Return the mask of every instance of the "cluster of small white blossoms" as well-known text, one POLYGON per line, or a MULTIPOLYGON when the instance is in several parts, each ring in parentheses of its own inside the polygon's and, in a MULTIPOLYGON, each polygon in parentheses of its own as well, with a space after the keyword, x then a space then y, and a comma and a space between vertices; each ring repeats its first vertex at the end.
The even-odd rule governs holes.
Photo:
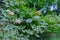
MULTIPOLYGON (((52 11, 57 10, 58 6, 57 4, 53 5, 48 6, 49 10, 52 11)), ((36 12, 38 14, 36 15, 41 15, 41 12, 46 13, 47 11, 47 9, 48 8, 44 7, 36 12)))
POLYGON ((50 7, 50 11, 56 10, 58 6, 57 4, 55 5, 51 5, 50 7))

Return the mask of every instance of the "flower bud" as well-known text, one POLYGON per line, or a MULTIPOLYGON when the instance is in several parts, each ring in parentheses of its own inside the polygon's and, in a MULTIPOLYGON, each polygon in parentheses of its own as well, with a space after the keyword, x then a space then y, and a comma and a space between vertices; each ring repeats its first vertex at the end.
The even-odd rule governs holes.
POLYGON ((6 12, 10 15, 14 15, 14 12, 10 11, 11 10, 6 10, 6 12))
POLYGON ((41 15, 41 11, 40 10, 36 12, 36 15, 39 15, 37 16, 41 15))

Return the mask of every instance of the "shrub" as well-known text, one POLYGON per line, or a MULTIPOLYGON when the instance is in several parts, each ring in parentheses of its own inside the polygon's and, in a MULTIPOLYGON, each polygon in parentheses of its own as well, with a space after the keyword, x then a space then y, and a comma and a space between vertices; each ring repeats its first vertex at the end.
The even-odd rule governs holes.
POLYGON ((3 40, 47 40, 47 36, 48 38, 48 40, 51 38, 49 37, 55 36, 55 33, 54 33, 56 30, 57 27, 58 29, 59 25, 57 24, 60 24, 59 17, 58 15, 57 17, 57 11, 56 13, 58 0, 57 2, 54 0, 48 0, 50 1, 44 0, 4 0, 3 2, 6 4, 0 3, 1 4, 0 7, 0 39, 3 40))

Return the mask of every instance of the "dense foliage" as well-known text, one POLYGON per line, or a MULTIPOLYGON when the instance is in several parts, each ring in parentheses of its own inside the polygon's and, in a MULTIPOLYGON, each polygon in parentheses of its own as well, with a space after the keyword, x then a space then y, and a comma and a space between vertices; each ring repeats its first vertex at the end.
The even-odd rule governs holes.
POLYGON ((0 3, 0 40, 54 40, 50 38, 56 36, 56 34, 55 33, 57 28, 60 27, 60 17, 59 12, 60 14, 60 7, 59 9, 60 5, 60 1, 58 0, 2 0, 4 1, 1 0, 0 3))

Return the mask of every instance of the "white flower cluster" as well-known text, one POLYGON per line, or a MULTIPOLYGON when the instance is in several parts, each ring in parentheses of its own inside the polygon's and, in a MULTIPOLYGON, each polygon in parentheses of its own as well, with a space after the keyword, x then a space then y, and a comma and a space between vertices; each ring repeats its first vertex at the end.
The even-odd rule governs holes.
POLYGON ((50 11, 56 10, 58 6, 57 4, 55 5, 51 5, 50 7, 50 11))

